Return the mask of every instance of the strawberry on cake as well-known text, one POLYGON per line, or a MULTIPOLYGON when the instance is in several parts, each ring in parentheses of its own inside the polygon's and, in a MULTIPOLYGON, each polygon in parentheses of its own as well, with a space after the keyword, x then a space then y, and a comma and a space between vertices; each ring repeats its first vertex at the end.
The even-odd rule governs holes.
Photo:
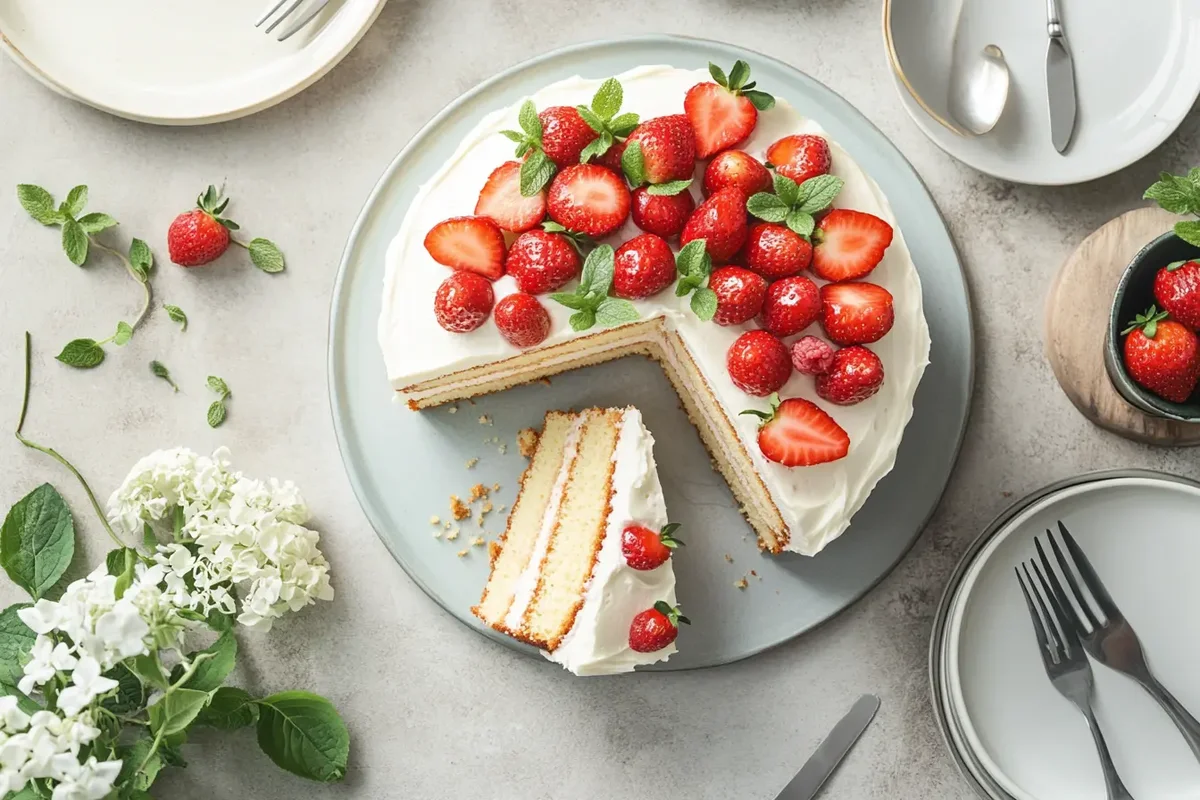
POLYGON ((843 532, 879 480, 891 470, 930 351, 917 272, 887 200, 873 180, 811 118, 756 86, 744 61, 726 73, 713 64, 707 74, 661 66, 641 67, 607 80, 565 79, 483 119, 418 194, 389 250, 379 334, 390 382, 414 411, 501 390, 567 370, 639 353, 659 361, 766 551, 815 554, 843 532))

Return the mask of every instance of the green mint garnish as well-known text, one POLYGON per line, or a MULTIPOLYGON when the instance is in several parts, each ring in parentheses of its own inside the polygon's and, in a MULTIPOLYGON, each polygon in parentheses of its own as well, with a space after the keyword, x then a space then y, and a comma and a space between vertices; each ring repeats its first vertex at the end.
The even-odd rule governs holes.
MULTIPOLYGON (((1143 198, 1154 200, 1165 210, 1175 214, 1200 215, 1200 168, 1192 168, 1186 175, 1176 176, 1166 172, 1160 173, 1159 180, 1145 191, 1143 198)), ((1200 221, 1184 220, 1174 224, 1174 233, 1181 239, 1193 245, 1200 246, 1200 221)))
POLYGON ((157 360, 150 361, 150 369, 153 375, 164 380, 173 388, 174 392, 178 393, 179 389, 172 378, 167 367, 157 360))
POLYGON ((579 331, 589 329, 598 323, 605 328, 637 320, 639 315, 635 306, 627 300, 608 296, 614 274, 614 249, 609 245, 603 244, 596 247, 587 257, 583 266, 580 282, 574 292, 560 292, 549 295, 551 299, 575 311, 569 320, 572 330, 579 331))
POLYGON ((526 100, 520 108, 518 119, 521 131, 506 130, 500 132, 516 144, 515 156, 519 159, 524 158, 520 171, 520 191, 523 196, 530 197, 537 195, 552 179, 556 170, 555 164, 546 156, 542 146, 543 127, 536 108, 532 100, 526 100))
POLYGON ((697 239, 688 243, 676 254, 676 267, 680 277, 676 284, 675 293, 678 298, 692 294, 690 305, 694 314, 703 321, 710 321, 716 313, 718 303, 716 293, 707 286, 712 269, 712 261, 706 250, 706 239, 697 239))
POLYGON ((171 320, 181 325, 181 331, 186 332, 188 323, 188 319, 186 313, 178 306, 168 304, 164 304, 163 308, 166 312, 171 320))
POLYGON ((609 78, 601 86, 594 95, 591 106, 579 105, 577 109, 584 120, 597 134, 597 138, 590 142, 581 153, 581 163, 585 163, 606 153, 619 138, 627 137, 638 124, 639 118, 635 113, 619 113, 623 100, 623 87, 616 78, 609 78))
POLYGON ((210 427, 215 428, 221 425, 225 419, 228 412, 224 401, 232 394, 224 380, 216 376, 208 376, 206 383, 208 388, 219 395, 219 399, 213 402, 209 407, 207 413, 207 421, 210 427))
POLYGON ((782 223, 799 235, 807 238, 812 235, 815 225, 814 215, 828 208, 844 185, 843 179, 830 175, 822 175, 811 178, 799 184, 783 175, 774 174, 774 192, 762 192, 752 195, 747 201, 746 207, 750 214, 767 222, 782 223))

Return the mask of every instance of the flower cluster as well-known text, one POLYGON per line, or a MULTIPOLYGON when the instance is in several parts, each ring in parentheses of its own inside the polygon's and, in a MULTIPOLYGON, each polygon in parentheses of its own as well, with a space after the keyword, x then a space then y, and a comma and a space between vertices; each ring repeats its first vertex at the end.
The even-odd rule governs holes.
POLYGON ((120 760, 100 761, 91 754, 82 763, 78 757, 82 747, 91 743, 101 734, 88 713, 63 717, 49 711, 36 711, 30 716, 20 709, 18 698, 11 696, 0 696, 0 797, 21 791, 32 780, 42 779, 55 782, 51 796, 55 800, 101 800, 109 795, 123 765, 120 760))
POLYGON ((163 591, 172 603, 204 615, 214 611, 234 615, 241 624, 267 631, 275 619, 319 600, 331 600, 334 594, 328 578, 328 564, 318 548, 319 534, 303 525, 310 519, 308 510, 294 483, 253 479, 231 469, 226 448, 219 449, 210 457, 201 456, 184 447, 154 452, 139 461, 108 502, 108 518, 115 529, 137 535, 147 522, 159 541, 152 559, 163 572, 163 591))

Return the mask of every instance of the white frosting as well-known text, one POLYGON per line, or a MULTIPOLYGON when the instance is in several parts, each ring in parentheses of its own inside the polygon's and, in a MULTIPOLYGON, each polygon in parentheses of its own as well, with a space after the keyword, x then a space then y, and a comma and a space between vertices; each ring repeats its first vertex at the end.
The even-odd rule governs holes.
MULTIPOLYGON (((755 325, 725 327, 699 321, 670 290, 636 304, 643 318, 660 316, 683 337, 704 376, 736 428, 744 446, 791 532, 788 549, 811 556, 842 533, 879 480, 892 469, 903 431, 912 413, 912 400, 930 353, 918 276, 888 201, 875 182, 832 140, 832 172, 846 182, 833 206, 866 211, 885 219, 897 230, 883 261, 866 279, 888 288, 894 298, 896 323, 888 335, 869 347, 881 357, 886 377, 879 394, 855 406, 835 407, 816 397, 813 378, 795 373, 779 393, 784 397, 805 397, 826 409, 851 437, 850 451, 844 459, 813 467, 790 469, 766 460, 757 447, 757 420, 737 413, 749 407, 765 408, 765 401, 747 395, 732 384, 725 367, 726 350, 742 331, 755 325)), ((449 273, 423 249, 423 236, 437 221, 471 213, 480 189, 495 166, 513 158, 512 143, 498 131, 516 127, 519 103, 484 117, 444 166, 421 188, 388 251, 379 336, 390 381, 396 389, 445 374, 516 355, 520 351, 508 343, 490 322, 466 335, 441 330, 431 309, 436 288, 449 273)), ((624 110, 637 112, 644 118, 680 113, 687 88, 709 78, 705 71, 685 71, 666 66, 646 66, 618 75, 624 87, 624 110)), ((821 126, 778 97, 776 107, 760 114, 756 130, 742 148, 763 161, 767 146, 786 135, 805 132, 827 136, 821 126)), ((576 77, 550 85, 532 96, 538 107, 587 103, 602 81, 576 77)), ((575 336, 567 321, 572 311, 545 299, 553 330, 544 345, 557 344, 575 336)), ((607 240, 615 246, 639 233, 631 222, 607 240)), ((515 282, 507 275, 494 284, 497 299, 515 291, 515 282)), ((692 188, 698 201, 702 164, 692 188)), ((805 333, 822 333, 816 326, 805 333)))

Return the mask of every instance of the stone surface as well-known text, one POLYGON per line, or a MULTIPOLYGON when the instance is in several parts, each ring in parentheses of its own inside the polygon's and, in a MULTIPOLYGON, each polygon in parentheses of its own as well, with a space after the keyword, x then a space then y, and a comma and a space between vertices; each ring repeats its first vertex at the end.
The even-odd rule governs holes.
MULTIPOLYGON (((161 129, 115 119, 52 94, 0 59, 0 407, 15 416, 20 397, 20 331, 33 331, 35 377, 27 434, 69 456, 105 497, 136 458, 158 447, 185 444, 202 451, 227 443, 246 472, 296 479, 316 511, 338 591, 336 602, 307 610, 265 637, 245 635, 239 681, 260 692, 302 686, 332 697, 349 723, 354 742, 350 776, 339 786, 314 787, 280 773, 258 753, 251 737, 196 736, 188 770, 162 781, 159 797, 348 798, 772 798, 858 693, 874 691, 884 700, 879 717, 825 791, 826 800, 969 797, 937 734, 928 698, 926 655, 932 615, 946 577, 970 539, 1013 498, 1049 481, 1096 468, 1141 466, 1200 477, 1194 453, 1136 445, 1094 428, 1062 396, 1042 355, 1042 299, 1060 263, 1093 228, 1134 206, 1159 169, 1181 170, 1196 163, 1200 125, 1194 115, 1150 158, 1110 178, 1071 188, 1024 188, 988 178, 952 160, 924 138, 899 105, 882 50, 878 0, 695 0, 686 11, 666 0, 611 0, 602 4, 532 0, 393 0, 358 48, 326 78, 290 102, 250 118, 200 129, 161 129), (651 31, 721 38, 788 60, 851 100, 900 147, 929 185, 961 247, 975 303, 979 341, 975 407, 959 464, 942 505, 911 554, 881 586, 836 620, 797 641, 737 665, 698 672, 581 680, 487 642, 439 610, 390 558, 358 508, 342 469, 329 419, 325 373, 326 319, 334 271, 349 228, 380 172, 421 124, 462 92, 506 66, 565 43, 651 31), (29 221, 7 187, 24 180, 62 192, 79 181, 91 185, 94 205, 123 221, 117 237, 144 236, 165 261, 165 226, 206 183, 227 179, 240 223, 283 244, 291 262, 285 276, 262 275, 235 253, 213 269, 192 273, 164 263, 154 280, 159 300, 183 306, 193 319, 184 336, 160 313, 100 370, 75 373, 51 359, 63 342, 78 336, 105 337, 117 319, 137 312, 137 288, 107 259, 79 271, 62 258, 54 233, 29 221), (227 426, 214 432, 204 424, 208 373, 222 375, 233 389, 227 426), (177 397, 145 368, 151 358, 163 359, 185 388, 177 397)), ((41 481, 53 481, 69 498, 93 564, 107 547, 77 484, 51 460, 0 437, 0 505, 6 507, 41 481)), ((5 581, 0 602, 18 599, 5 581)))

